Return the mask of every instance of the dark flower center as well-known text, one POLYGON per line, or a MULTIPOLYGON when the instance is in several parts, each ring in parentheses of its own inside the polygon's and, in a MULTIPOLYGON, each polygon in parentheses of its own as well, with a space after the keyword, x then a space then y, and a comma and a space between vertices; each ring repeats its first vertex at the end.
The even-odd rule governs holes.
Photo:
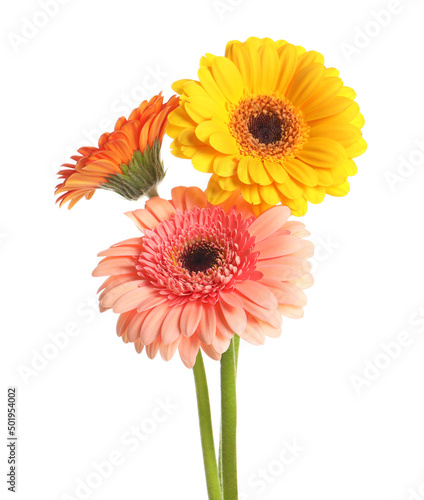
POLYGON ((179 260, 182 267, 186 269, 190 272, 198 273, 199 272, 205 272, 219 263, 221 256, 220 251, 212 244, 208 242, 197 242, 199 243, 190 244, 180 256, 179 260))
POLYGON ((282 120, 277 116, 273 114, 268 114, 262 113, 258 115, 250 117, 248 123, 248 129, 252 136, 261 143, 266 145, 280 141, 282 138, 282 120))

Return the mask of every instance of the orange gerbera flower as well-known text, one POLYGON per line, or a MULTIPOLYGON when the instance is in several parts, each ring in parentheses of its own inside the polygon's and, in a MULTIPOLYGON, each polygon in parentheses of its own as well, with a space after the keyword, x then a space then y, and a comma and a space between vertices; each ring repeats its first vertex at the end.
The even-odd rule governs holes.
POLYGON ((100 137, 98 147, 82 147, 77 151, 81 154, 72 157, 76 164, 64 164, 58 174, 62 181, 56 188, 55 194, 60 195, 57 200, 61 205, 69 201, 69 210, 83 197, 90 200, 96 189, 102 188, 115 191, 126 199, 136 200, 145 194, 151 196, 157 194, 156 189, 157 184, 161 182, 165 174, 160 156, 160 151, 169 113, 177 107, 179 100, 178 96, 173 96, 164 104, 163 97, 160 93, 147 101, 142 102, 139 107, 132 111, 128 119, 124 117, 119 118, 112 133, 105 133, 100 137))

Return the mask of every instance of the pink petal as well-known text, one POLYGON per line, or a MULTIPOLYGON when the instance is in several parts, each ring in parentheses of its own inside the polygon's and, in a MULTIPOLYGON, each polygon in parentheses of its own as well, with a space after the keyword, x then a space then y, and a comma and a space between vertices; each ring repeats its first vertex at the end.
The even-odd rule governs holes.
POLYGON ((260 325, 256 319, 250 315, 248 317, 246 328, 244 332, 239 336, 244 340, 248 342, 253 345, 263 345, 265 341, 265 336, 263 331, 260 325))
POLYGON ((128 327, 127 332, 127 337, 130 342, 135 342, 138 338, 139 340, 142 324, 143 326, 144 321, 148 314, 148 311, 146 311, 142 313, 136 313, 128 327))
POLYGON ((304 289, 308 288, 312 286, 314 282, 314 278, 313 277, 310 273, 307 273, 303 275, 303 276, 292 281, 292 283, 302 289, 304 289))
POLYGON ((256 303, 262 307, 273 310, 277 308, 278 303, 275 297, 271 291, 267 287, 262 284, 258 282, 248 281, 244 281, 240 283, 237 283, 236 288, 239 292, 252 301, 256 303))
POLYGON ((142 312, 153 308, 167 301, 167 296, 163 295, 159 295, 157 291, 156 290, 156 294, 146 297, 142 302, 137 308, 138 312, 142 312))
POLYGON ((172 204, 168 201, 158 197, 153 197, 147 201, 145 205, 149 212, 160 222, 167 219, 172 215, 175 214, 175 209, 172 204))
POLYGON ((260 259, 265 259, 277 257, 290 254, 291 254, 304 248, 304 240, 289 234, 277 234, 255 245, 255 251, 260 252, 260 259))
POLYGON ((164 315, 168 312, 169 305, 166 303, 158 306, 150 310, 142 325, 140 335, 140 339, 144 345, 148 346, 157 339, 160 335, 164 315))
POLYGON ((257 319, 268 322, 272 325, 277 328, 281 326, 281 315, 277 308, 273 311, 268 309, 263 308, 254 302, 253 302, 246 298, 243 302, 244 309, 254 317, 257 319))
POLYGON ((122 296, 116 301, 113 309, 115 313, 119 313, 127 311, 133 309, 137 308, 139 304, 149 297, 157 295, 157 292, 150 286, 144 286, 128 292, 122 296))
POLYGON ((179 325, 180 323, 180 317, 183 310, 183 306, 170 306, 168 313, 164 319, 161 330, 161 336, 163 344, 172 344, 181 334, 179 325))
POLYGON ((233 307, 220 300, 219 303, 224 317, 229 326, 233 332, 239 334, 244 331, 247 322, 245 310, 237 307, 233 307))
POLYGON ((225 352, 228 348, 230 344, 231 340, 231 338, 227 338, 217 332, 217 333, 212 342, 212 345, 217 352, 221 354, 225 352))
POLYGON ((182 312, 180 319, 180 326, 182 334, 188 337, 192 336, 196 330, 202 316, 203 309, 203 305, 201 301, 198 300, 194 301, 190 301, 186 303, 182 312))
POLYGON ((112 308, 120 297, 124 295, 131 290, 138 289, 140 284, 145 282, 138 279, 138 281, 130 281, 119 284, 113 287, 104 294, 100 301, 103 307, 108 308, 112 308))
POLYGON ((181 211, 185 211, 187 207, 186 208, 185 193, 187 189, 188 188, 181 186, 177 187, 176 187, 171 190, 172 202, 175 208, 181 210, 181 211))
POLYGON ((258 322, 260 325, 265 335, 272 338, 276 338, 280 336, 282 332, 281 328, 275 328, 269 324, 269 323, 258 320, 258 322))
POLYGON ((276 206, 266 211, 258 217, 255 220, 249 227, 249 234, 256 237, 256 243, 259 243, 281 228, 291 214, 289 208, 284 206, 276 206))
POLYGON ((277 280, 267 279, 266 284, 270 287, 277 298, 279 304, 288 304, 298 306, 304 306, 307 302, 307 298, 304 292, 300 288, 295 285, 291 283, 284 283, 277 280))
POLYGON ((159 225, 159 221, 146 209, 140 209, 124 213, 133 221, 139 230, 143 232, 147 229, 153 229, 159 225))
POLYGON ((200 188, 196 187, 190 187, 186 189, 184 197, 187 210, 193 209, 194 207, 205 208, 207 207, 207 198, 204 192, 200 188))
POLYGON ((208 304, 203 304, 203 310, 201 318, 196 332, 200 340, 203 344, 210 345, 216 333, 216 316, 214 307, 210 304, 206 303, 208 304))
POLYGON ((132 246, 115 246, 103 251, 98 253, 98 256, 137 256, 141 253, 143 249, 142 245, 132 246))
POLYGON ((141 339, 137 339, 134 344, 136 350, 139 354, 143 351, 144 347, 144 344, 139 340, 141 339))
POLYGON ((134 260, 130 258, 111 257, 107 257, 99 263, 92 273, 92 276, 96 277, 117 275, 133 273, 136 271, 135 267, 134 260))
POLYGON ((280 313, 287 317, 294 319, 299 319, 303 317, 304 316, 304 312, 302 307, 290 305, 280 305, 279 308, 280 313))
POLYGON ((165 345, 162 341, 162 343, 160 347, 160 352, 161 356, 164 361, 169 361, 174 355, 178 347, 180 340, 178 337, 173 343, 165 345))
POLYGON ((221 359, 221 354, 215 350, 215 349, 212 345, 208 345, 201 342, 201 344, 200 344, 203 351, 212 359, 218 361, 221 359))
POLYGON ((129 324, 133 318, 135 313, 134 311, 130 311, 122 314, 119 316, 116 327, 117 335, 121 338, 126 332, 129 324))
POLYGON ((187 368, 193 368, 200 346, 200 342, 197 336, 193 335, 189 338, 181 336, 180 341, 178 348, 180 356, 183 362, 187 368))
POLYGON ((234 333, 231 328, 228 324, 222 312, 220 307, 215 307, 216 327, 217 332, 218 332, 223 336, 229 339, 231 339, 234 335, 234 333))
POLYGON ((161 344, 161 340, 160 337, 157 337, 156 340, 149 345, 146 346, 146 351, 147 355, 150 359, 154 359, 158 352, 161 344))
POLYGON ((222 299, 227 305, 238 308, 242 308, 242 302, 240 298, 232 291, 227 292, 221 291, 219 296, 221 301, 222 299))

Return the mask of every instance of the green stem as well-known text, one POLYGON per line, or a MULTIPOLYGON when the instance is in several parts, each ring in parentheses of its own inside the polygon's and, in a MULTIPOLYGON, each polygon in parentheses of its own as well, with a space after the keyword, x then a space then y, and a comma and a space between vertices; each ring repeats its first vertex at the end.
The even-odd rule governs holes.
POLYGON ((219 481, 212 427, 212 423, 208 388, 205 370, 200 349, 193 370, 195 382, 200 428, 201 439, 207 486, 209 500, 222 500, 222 498, 219 481))
POLYGON ((229 349, 222 355, 221 362, 221 444, 220 448, 221 468, 221 483, 224 500, 238 500, 237 471, 236 437, 237 415, 236 392, 236 373, 239 339, 236 335, 232 340, 229 349))
POLYGON ((153 197, 155 197, 159 196, 157 189, 157 185, 155 184, 148 190, 146 194, 149 199, 153 197))
MULTIPOLYGON (((219 452, 218 466, 220 486, 222 490, 222 484, 223 480, 222 473, 222 421, 221 423, 220 429, 219 452)), ((237 375, 238 362, 239 352, 240 338, 238 335, 234 335, 234 355, 235 359, 236 377, 237 375)))

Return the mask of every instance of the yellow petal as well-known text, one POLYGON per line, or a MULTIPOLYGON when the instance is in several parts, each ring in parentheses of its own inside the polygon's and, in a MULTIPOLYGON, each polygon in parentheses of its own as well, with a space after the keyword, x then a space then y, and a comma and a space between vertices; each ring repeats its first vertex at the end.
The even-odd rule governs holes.
POLYGON ((289 175, 304 185, 313 187, 319 184, 317 175, 313 167, 310 166, 298 159, 292 159, 284 162, 284 167, 289 175))
MULTIPOLYGON (((327 123, 333 122, 337 124, 342 122, 347 123, 352 123, 359 113, 360 113, 359 106, 355 101, 350 101, 350 104, 343 110, 331 116, 324 117, 320 119, 309 121, 309 124, 312 126, 320 125, 322 123, 329 124, 327 123)), ((323 109, 325 105, 323 107, 319 108, 318 112, 323 109)), ((337 96, 336 99, 340 99, 337 96)))
POLYGON ((342 165, 341 167, 329 168, 330 169, 315 168, 314 170, 317 176, 318 181, 318 185, 326 187, 343 183, 347 178, 347 174, 342 165))
POLYGON ((320 137, 319 138, 311 137, 297 154, 298 158, 313 166, 324 168, 331 168, 343 164, 348 158, 346 151, 339 143, 332 139, 320 137))
POLYGON ((303 189, 297 182, 290 178, 288 178, 286 182, 283 184, 277 184, 276 186, 279 191, 286 197, 290 199, 296 199, 302 196, 303 194, 303 189))
POLYGON ((320 64, 311 64, 296 73, 287 91, 287 98, 296 106, 300 106, 308 99, 312 96, 322 80, 324 72, 324 66, 320 64))
POLYGON ((183 107, 180 106, 170 113, 168 119, 169 123, 184 128, 188 127, 195 128, 196 124, 189 116, 183 107))
POLYGON ((287 206, 290 208, 293 216, 300 217, 306 214, 307 210, 307 201, 302 197, 300 197, 294 200, 288 200, 287 206))
POLYGON ((178 141, 184 146, 189 146, 194 147, 199 146, 203 146, 202 142, 196 137, 195 132, 193 129, 185 129, 179 134, 178 138, 178 141))
POLYGON ((352 88, 344 86, 341 90, 340 89, 339 95, 350 99, 353 100, 355 99, 357 94, 356 93, 352 88))
POLYGON ((305 186, 304 189, 304 193, 303 193, 306 200, 314 204, 318 204, 322 202, 324 199, 326 192, 324 188, 319 186, 313 187, 305 186))
POLYGON ((219 177, 215 175, 212 175, 209 181, 208 186, 206 191, 207 197, 209 202, 216 205, 221 203, 228 199, 231 195, 231 191, 224 191, 219 185, 218 181, 219 177))
POLYGON ((245 156, 244 156, 240 158, 240 159, 237 166, 237 173, 239 180, 245 184, 252 184, 253 182, 249 175, 249 158, 245 156))
POLYGON ((326 189, 326 193, 332 195, 332 196, 341 197, 347 195, 350 190, 350 186, 347 180, 344 183, 337 186, 331 186, 324 189, 326 189))
POLYGON ((266 43, 259 49, 259 54, 261 62, 261 73, 259 87, 262 92, 275 92, 275 85, 277 74, 276 69, 279 65, 279 60, 276 48, 274 43, 266 43))
POLYGON ((194 155, 192 159, 193 166, 199 171, 207 173, 213 173, 213 165, 215 157, 215 153, 213 149, 208 147, 199 148, 194 155))
POLYGON ((281 196, 279 191, 277 190, 273 184, 265 186, 259 186, 259 193, 261 197, 265 202, 266 203, 270 205, 275 205, 279 203, 280 201, 281 196))
POLYGON ((205 90, 209 95, 213 99, 222 104, 226 102, 226 99, 219 88, 212 75, 211 69, 207 67, 201 67, 198 71, 198 75, 200 82, 205 90))
POLYGON ((258 91, 260 76, 261 69, 260 64, 260 59, 258 51, 258 47, 260 43, 254 37, 250 37, 244 44, 250 61, 251 69, 251 78, 250 87, 245 88, 247 92, 254 92, 258 91))
POLYGON ((237 176, 234 176, 230 177, 219 177, 218 182, 219 185, 223 190, 228 191, 233 191, 239 188, 240 187, 240 183, 238 180, 237 176))
POLYGON ((288 175, 282 163, 276 162, 272 162, 265 160, 264 165, 268 173, 271 177, 276 183, 283 183, 288 179, 288 175))
POLYGON ((170 123, 169 122, 166 126, 166 134, 170 137, 174 139, 178 137, 178 135, 182 132, 183 128, 180 127, 170 123))
POLYGON ((352 105, 352 100, 348 99, 344 97, 337 96, 327 102, 319 108, 316 109, 305 114, 305 118, 308 122, 310 121, 317 120, 335 115, 342 112, 348 108, 352 105))
POLYGON ((279 72, 276 83, 276 88, 281 94, 285 94, 288 87, 293 77, 296 68, 297 62, 297 50, 295 46, 291 44, 285 44, 279 51, 279 72))
POLYGON ((360 129, 365 125, 365 119, 362 113, 358 113, 356 117, 352 120, 350 122, 351 124, 360 129))
POLYGON ((224 107, 209 97, 199 96, 193 96, 184 104, 185 109, 192 120, 197 123, 200 123, 205 120, 210 120, 215 117, 223 121, 227 119, 228 115, 224 107))
POLYGON ((302 69, 308 66, 313 64, 317 64, 324 65, 324 57, 321 53, 314 51, 308 51, 299 56, 298 61, 297 69, 296 72, 298 72, 302 69))
POLYGON ((367 144, 365 140, 364 139, 360 139, 360 140, 346 149, 347 154, 349 158, 355 158, 363 154, 367 149, 367 144))
POLYGON ((322 106, 331 99, 337 95, 343 84, 342 80, 340 78, 332 77, 330 78, 324 78, 319 85, 314 93, 301 107, 303 113, 308 113, 322 106))
POLYGON ((247 202, 252 204, 257 205, 261 203, 261 198, 259 194, 258 188, 259 187, 255 184, 250 185, 242 184, 240 190, 241 188, 241 193, 243 197, 247 202))
POLYGON ((230 47, 227 43, 226 56, 235 64, 239 71, 243 80, 245 88, 250 91, 252 84, 252 66, 247 49, 244 44, 239 42, 235 42, 230 45, 230 47))
POLYGON ((175 140, 170 144, 171 152, 175 157, 186 159, 191 157, 185 155, 181 148, 181 144, 176 140, 175 140))
POLYGON ((218 175, 224 177, 228 177, 236 175, 237 169, 238 161, 236 156, 232 156, 215 154, 213 166, 213 171, 218 175))
POLYGON ((211 146, 218 151, 225 154, 237 154, 239 151, 235 139, 227 133, 219 132, 212 135, 209 140, 211 146))
POLYGON ((248 171, 250 176, 255 183, 262 185, 267 185, 272 184, 273 180, 268 173, 265 168, 262 161, 256 158, 249 158, 248 163, 248 171))
POLYGON ((233 103, 237 103, 243 95, 243 88, 244 90, 243 81, 241 75, 234 63, 230 60, 224 57, 216 57, 212 64, 212 70, 213 76, 219 88, 228 100, 233 103))
POLYGON ((216 121, 206 120, 198 125, 195 130, 195 133, 198 139, 203 143, 208 144, 211 136, 216 133, 223 133, 228 132, 228 129, 224 123, 216 121))
POLYGON ((311 128, 310 133, 310 137, 327 137, 335 140, 343 146, 347 148, 361 139, 362 135, 361 131, 357 128, 347 123, 327 122, 311 128))
POLYGON ((357 167, 355 163, 352 159, 349 159, 343 166, 348 176, 352 176, 356 175, 357 171, 358 171, 357 167))
POLYGON ((188 79, 182 79, 173 83, 171 87, 177 93, 181 95, 184 91, 184 87, 187 83, 194 82, 194 80, 188 79))

